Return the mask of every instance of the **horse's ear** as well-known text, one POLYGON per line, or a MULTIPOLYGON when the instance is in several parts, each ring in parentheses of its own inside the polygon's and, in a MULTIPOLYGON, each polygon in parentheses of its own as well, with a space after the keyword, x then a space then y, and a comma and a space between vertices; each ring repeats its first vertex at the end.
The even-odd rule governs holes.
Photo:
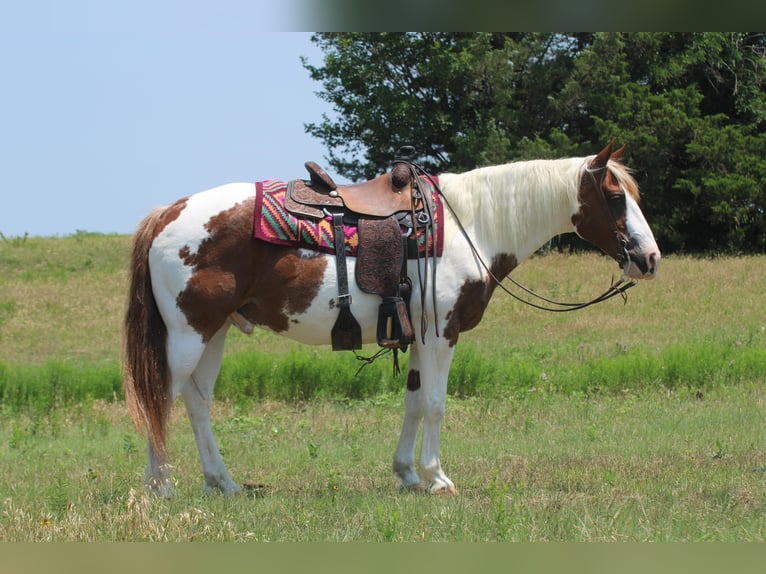
POLYGON ((625 144, 615 151, 611 153, 610 158, 611 160, 620 161, 622 158, 627 148, 627 143, 625 143, 625 144))
POLYGON ((613 138, 606 146, 603 150, 601 150, 591 162, 588 166, 590 170, 599 170, 603 169, 606 165, 610 157, 615 141, 613 138))

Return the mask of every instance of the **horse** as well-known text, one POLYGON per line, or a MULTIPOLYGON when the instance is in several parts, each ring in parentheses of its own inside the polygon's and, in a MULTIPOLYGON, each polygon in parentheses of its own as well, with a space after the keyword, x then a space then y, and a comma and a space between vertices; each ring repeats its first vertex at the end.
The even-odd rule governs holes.
MULTIPOLYGON (((167 441, 169 412, 178 394, 183 398, 197 447, 206 491, 232 495, 240 490, 222 459, 211 424, 211 404, 229 327, 235 324, 247 333, 254 325, 309 345, 330 344, 330 326, 337 317, 338 278, 333 254, 264 242, 253 237, 254 183, 231 183, 191 195, 168 206, 153 209, 138 226, 133 239, 128 303, 124 321, 123 373, 126 405, 136 427, 147 435, 146 488, 166 497, 173 495, 167 441), (250 312, 244 326, 236 311, 246 303, 250 312)), ((430 324, 411 345, 407 374, 403 420, 392 466, 401 489, 416 489, 435 494, 456 494, 457 488, 441 467, 440 434, 444 418, 449 368, 460 335, 478 325, 498 282, 554 236, 572 231, 611 257, 630 280, 654 278, 662 257, 652 232, 640 208, 638 183, 621 161, 626 146, 614 151, 614 140, 593 156, 522 161, 438 175, 438 187, 449 207, 444 214, 443 252, 435 261, 434 282, 425 292, 418 281, 413 282, 412 315, 422 314, 430 324), (416 465, 416 438, 422 424, 421 455, 416 465)), ((363 343, 374 343, 379 298, 362 291, 351 281, 348 288, 354 315, 361 326, 363 343)), ((353 275, 356 259, 347 260, 348 272, 353 275)), ((422 273, 425 259, 409 274, 422 273)))

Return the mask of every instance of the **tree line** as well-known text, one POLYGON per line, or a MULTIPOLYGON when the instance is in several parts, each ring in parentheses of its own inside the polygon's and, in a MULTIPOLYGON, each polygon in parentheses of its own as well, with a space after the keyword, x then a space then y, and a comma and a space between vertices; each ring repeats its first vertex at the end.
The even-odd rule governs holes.
MULTIPOLYGON (((526 159, 595 154, 612 137, 629 145, 626 163, 633 169, 642 189, 642 206, 664 252, 709 253, 766 253, 766 33, 432 33, 316 33, 311 40, 324 52, 321 66, 302 61, 312 79, 322 84, 318 96, 332 104, 334 115, 305 125, 306 132, 320 140, 329 149, 327 160, 335 171, 352 180, 370 179, 388 169, 398 147, 407 143, 416 146, 420 163, 437 173, 526 159)), ((558 245, 572 245, 573 238, 563 238, 558 245)))

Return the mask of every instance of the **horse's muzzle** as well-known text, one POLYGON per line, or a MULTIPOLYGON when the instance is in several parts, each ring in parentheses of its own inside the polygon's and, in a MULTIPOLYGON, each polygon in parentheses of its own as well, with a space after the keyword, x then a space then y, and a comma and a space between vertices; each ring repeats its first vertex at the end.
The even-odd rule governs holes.
POLYGON ((627 275, 633 279, 653 279, 657 273, 661 259, 661 255, 658 249, 654 249, 648 251, 628 250, 629 262, 627 266, 627 275))

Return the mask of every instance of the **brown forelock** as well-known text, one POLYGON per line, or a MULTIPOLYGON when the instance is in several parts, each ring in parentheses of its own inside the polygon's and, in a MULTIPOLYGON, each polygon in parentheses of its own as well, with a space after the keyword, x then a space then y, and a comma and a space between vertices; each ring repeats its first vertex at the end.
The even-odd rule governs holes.
POLYGON ((421 388, 420 374, 418 370, 412 369, 408 372, 407 382, 406 387, 408 391, 416 391, 421 388))
POLYGON ((246 316, 252 322, 280 332, 289 328, 289 315, 302 313, 308 308, 317 295, 327 263, 323 256, 302 257, 297 249, 272 245, 253 238, 253 223, 254 197, 212 217, 204 227, 209 234, 193 255, 187 245, 179 251, 179 256, 193 271, 185 289, 178 296, 177 303, 192 327, 207 341, 223 326, 232 312, 246 305, 246 316))
MULTIPOLYGON (((462 286, 457 300, 454 307, 446 315, 447 324, 444 330, 444 336, 449 342, 450 346, 454 346, 458 341, 459 333, 473 329, 481 320, 496 286, 494 279, 488 275, 482 280, 466 281, 462 286)), ((507 275, 518 265, 515 255, 502 254, 493 258, 490 269, 492 273, 499 281, 507 275)))
POLYGON ((640 190, 637 182, 633 176, 631 170, 618 161, 610 161, 608 164, 609 169, 618 182, 633 199, 638 203, 640 203, 640 190))
POLYGON ((586 170, 583 174, 578 192, 579 210, 572 216, 571 220, 579 235, 618 261, 621 255, 618 251, 618 243, 615 234, 615 228, 627 242, 625 191, 610 167, 596 172, 586 170), (620 197, 624 201, 617 201, 620 197))

